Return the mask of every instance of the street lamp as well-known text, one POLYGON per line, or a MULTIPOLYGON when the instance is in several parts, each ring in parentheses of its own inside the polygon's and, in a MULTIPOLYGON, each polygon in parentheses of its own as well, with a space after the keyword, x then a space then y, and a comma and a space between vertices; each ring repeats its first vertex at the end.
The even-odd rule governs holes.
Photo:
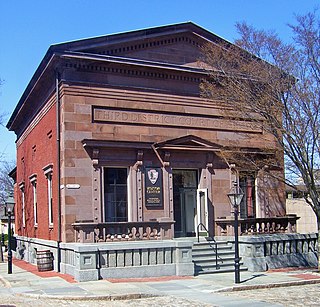
POLYGON ((230 191, 227 195, 232 206, 233 206, 234 210, 234 224, 235 246, 235 283, 240 283, 240 270, 239 245, 239 241, 238 236, 239 238, 238 227, 238 221, 239 207, 244 195, 243 191, 241 189, 237 183, 238 182, 234 182, 234 184, 230 191))
POLYGON ((7 212, 8 220, 8 262, 8 274, 12 274, 12 253, 11 244, 12 240, 11 227, 11 219, 12 213, 14 209, 14 204, 15 204, 13 195, 11 194, 10 194, 7 199, 5 203, 7 212))

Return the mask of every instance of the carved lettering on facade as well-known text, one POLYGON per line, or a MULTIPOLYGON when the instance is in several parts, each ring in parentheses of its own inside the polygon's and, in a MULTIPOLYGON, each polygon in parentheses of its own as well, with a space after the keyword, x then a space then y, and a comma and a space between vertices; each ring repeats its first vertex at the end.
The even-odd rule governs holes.
POLYGON ((249 121, 231 120, 212 117, 207 115, 199 116, 193 116, 185 114, 180 114, 165 112, 162 113, 157 111, 135 110, 128 110, 109 108, 93 107, 93 118, 94 122, 107 123, 116 123, 127 124, 146 125, 165 126, 182 127, 186 127, 200 129, 206 129, 249 132, 258 133, 262 133, 262 128, 258 123, 249 121))

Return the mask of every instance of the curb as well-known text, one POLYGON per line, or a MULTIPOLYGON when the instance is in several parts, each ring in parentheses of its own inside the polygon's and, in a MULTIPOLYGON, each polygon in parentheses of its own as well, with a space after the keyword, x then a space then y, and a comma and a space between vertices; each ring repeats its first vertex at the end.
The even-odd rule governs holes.
POLYGON ((0 283, 3 284, 4 287, 7 288, 11 288, 11 285, 9 281, 8 281, 0 275, 0 283))
POLYGON ((47 299, 56 300, 71 300, 76 301, 97 300, 111 301, 122 300, 129 300, 145 298, 159 297, 162 295, 145 294, 141 293, 123 294, 100 295, 88 295, 78 296, 56 295, 36 294, 30 293, 15 293, 15 296, 26 297, 37 299, 43 298, 47 299))
POLYGON ((286 282, 277 283, 263 284, 252 285, 236 286, 219 289, 212 291, 212 293, 234 292, 239 291, 252 290, 261 289, 276 288, 285 287, 298 286, 312 284, 318 284, 320 283, 320 279, 313 279, 311 280, 302 280, 286 282))

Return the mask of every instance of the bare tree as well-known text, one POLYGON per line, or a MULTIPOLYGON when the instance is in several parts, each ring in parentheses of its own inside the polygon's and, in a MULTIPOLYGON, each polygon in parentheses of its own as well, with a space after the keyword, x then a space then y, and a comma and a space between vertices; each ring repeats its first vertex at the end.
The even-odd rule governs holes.
MULTIPOLYGON (((286 171, 292 176, 287 176, 287 180, 294 177, 303 179, 306 190, 305 200, 311 206, 317 217, 319 234, 320 228, 320 213, 319 166, 320 150, 319 135, 320 111, 320 21, 317 15, 317 11, 296 17, 296 24, 290 26, 293 35, 292 43, 287 43, 282 40, 273 32, 257 30, 245 23, 238 23, 237 28, 241 38, 236 41, 236 46, 228 44, 224 46, 213 45, 204 47, 205 62, 210 64, 209 78, 201 84, 203 95, 213 98, 218 95, 227 100, 230 110, 239 110, 241 117, 250 118, 263 126, 265 130, 272 134, 285 155, 286 171)), ((235 116, 232 111, 228 111, 230 116, 235 116)), ((318 251, 320 251, 320 240, 318 240, 318 251)), ((320 260, 318 266, 320 271, 320 260)))
POLYGON ((14 183, 12 179, 9 175, 9 174, 13 169, 15 166, 15 162, 11 162, 3 161, 0 165, 0 205, 3 205, 7 199, 9 195, 9 194, 13 192, 13 187, 14 183))

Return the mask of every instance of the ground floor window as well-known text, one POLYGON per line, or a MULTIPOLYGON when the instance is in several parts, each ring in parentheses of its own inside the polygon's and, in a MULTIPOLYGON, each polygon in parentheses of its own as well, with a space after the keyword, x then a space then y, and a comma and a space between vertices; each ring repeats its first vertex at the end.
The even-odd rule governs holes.
POLYGON ((48 203, 49 221, 49 225, 52 226, 53 224, 53 214, 52 197, 52 175, 51 173, 47 175, 47 186, 48 191, 47 193, 48 199, 48 203))
POLYGON ((32 174, 29 178, 32 185, 33 195, 33 203, 34 221, 34 226, 37 227, 38 225, 37 207, 37 176, 36 174, 32 174))
POLYGON ((25 227, 26 226, 26 222, 25 207, 25 186, 24 182, 23 182, 19 184, 19 186, 21 194, 22 213, 22 227, 25 227))
POLYGON ((127 168, 104 168, 104 195, 105 217, 105 222, 120 222, 128 220, 128 207, 127 179, 128 175, 127 168))
POLYGON ((251 173, 240 173, 239 176, 239 183, 241 188, 244 193, 244 196, 240 205, 240 217, 243 218, 248 218, 255 217, 256 215, 256 203, 255 182, 255 174, 251 173))
POLYGON ((44 174, 46 176, 47 180, 47 195, 48 211, 49 223, 49 227, 52 228, 53 226, 53 165, 51 164, 49 164, 43 168, 44 174))

